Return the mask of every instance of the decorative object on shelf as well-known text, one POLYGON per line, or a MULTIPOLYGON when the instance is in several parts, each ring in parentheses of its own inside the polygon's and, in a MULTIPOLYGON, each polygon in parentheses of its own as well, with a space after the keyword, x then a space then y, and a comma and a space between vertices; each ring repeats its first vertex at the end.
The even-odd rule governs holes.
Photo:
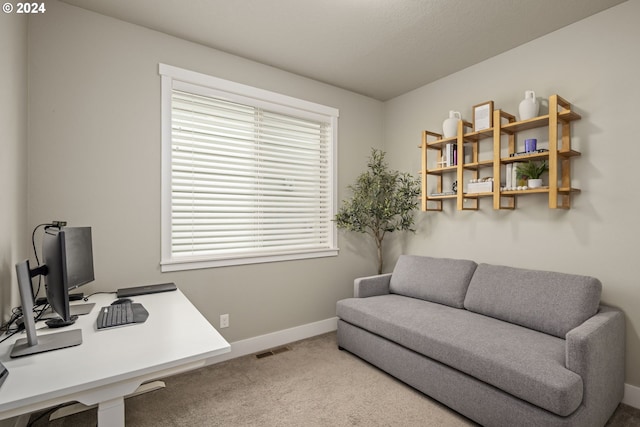
POLYGON ((452 183, 452 192, 455 193, 457 192, 457 180, 452 183))
POLYGON ((473 106, 473 130, 476 131, 484 130, 493 127, 493 117, 494 101, 489 101, 484 103, 473 106))
POLYGON ((493 177, 485 177, 487 178, 474 179, 470 179, 467 188, 467 193, 478 193, 493 192, 493 177))
POLYGON ((524 191, 529 189, 531 187, 525 186, 519 186, 515 187, 502 187, 501 186, 500 191, 524 191))
POLYGON ((525 91, 525 98, 520 102, 519 106, 519 110, 520 120, 528 120, 538 116, 539 110, 539 103, 537 99, 534 91, 530 90, 525 91))
POLYGON ((458 123, 461 119, 462 121, 460 112, 454 111, 449 111, 449 118, 444 120, 443 125, 443 134, 444 138, 449 138, 453 137, 457 135, 458 123))
POLYGON ((547 153, 550 151, 547 149, 537 149, 530 152, 524 151, 523 152, 511 153, 510 152, 509 157, 517 157, 522 156, 529 155, 533 153, 547 153))
POLYGON ((528 153, 535 152, 537 148, 537 139, 533 138, 529 139, 525 139, 525 152, 528 153))
POLYGON ((530 188, 538 188, 542 186, 542 179, 540 178, 543 173, 548 170, 548 164, 546 160, 544 161, 529 161, 525 163, 521 163, 517 165, 517 173, 518 177, 526 177, 528 180, 526 185, 530 188))
POLYGON ((388 169, 388 165, 384 160, 385 152, 373 148, 367 165, 369 170, 359 175, 354 185, 347 187, 353 192, 352 199, 344 201, 335 218, 337 227, 348 230, 371 235, 376 242, 378 261, 378 274, 382 274, 383 264, 382 243, 386 233, 397 231, 416 231, 412 229, 414 222, 414 212, 418 207, 418 197, 421 191, 420 180, 407 173, 402 173, 388 169))

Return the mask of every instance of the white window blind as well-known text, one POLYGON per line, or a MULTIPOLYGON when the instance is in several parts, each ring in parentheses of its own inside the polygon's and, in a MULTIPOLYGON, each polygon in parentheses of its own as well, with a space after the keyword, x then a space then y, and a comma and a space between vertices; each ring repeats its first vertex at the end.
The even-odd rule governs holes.
POLYGON ((214 87, 183 84, 172 77, 170 92, 169 147, 164 146, 171 160, 163 163, 171 170, 162 172, 168 181, 164 193, 171 201, 162 203, 170 209, 163 223, 163 270, 170 270, 335 255, 334 194, 334 151, 336 118, 283 104, 284 97, 276 98, 277 103, 263 98, 270 93, 258 90, 240 95, 214 87))

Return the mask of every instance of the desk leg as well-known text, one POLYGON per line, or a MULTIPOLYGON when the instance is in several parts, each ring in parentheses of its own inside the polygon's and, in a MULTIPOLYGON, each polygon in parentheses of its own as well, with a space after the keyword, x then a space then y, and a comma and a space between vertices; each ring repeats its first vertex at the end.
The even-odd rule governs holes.
POLYGON ((125 427, 124 398, 125 397, 119 397, 104 402, 100 402, 98 406, 98 412, 97 416, 98 420, 98 427, 125 427))
MULTIPOLYGON (((61 408, 55 411, 50 415, 49 420, 50 421, 83 412, 97 407, 97 404, 91 405, 86 405, 78 402, 61 408)), ((125 399, 149 392, 164 388, 166 386, 164 382, 159 380, 156 380, 139 386, 134 393, 125 396, 125 399)), ((25 427, 27 423, 26 422, 20 427, 25 427)), ((4 427, 1 423, 0 427, 4 427)), ((18 427, 17 425, 12 427, 18 427)))

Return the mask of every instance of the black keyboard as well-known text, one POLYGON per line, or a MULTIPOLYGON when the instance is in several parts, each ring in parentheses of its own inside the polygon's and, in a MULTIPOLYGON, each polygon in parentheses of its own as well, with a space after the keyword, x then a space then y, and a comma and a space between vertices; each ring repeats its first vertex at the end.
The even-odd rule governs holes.
POLYGON ((103 307, 98 315, 97 324, 97 328, 100 329, 124 325, 134 323, 134 315, 131 301, 126 303, 117 304, 103 307))
POLYGON ((147 319, 149 314, 142 304, 126 301, 122 303, 106 306, 101 308, 97 319, 97 329, 102 329, 138 323, 144 323, 147 319))

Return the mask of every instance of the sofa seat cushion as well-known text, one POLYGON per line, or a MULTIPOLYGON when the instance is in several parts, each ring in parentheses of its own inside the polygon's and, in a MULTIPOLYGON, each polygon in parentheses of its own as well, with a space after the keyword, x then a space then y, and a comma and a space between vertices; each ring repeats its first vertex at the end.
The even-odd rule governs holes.
POLYGON ((337 305, 337 315, 343 320, 474 377, 523 400, 561 416, 567 416, 577 409, 583 398, 583 385, 581 377, 565 367, 565 340, 556 337, 475 313, 413 298, 390 294, 366 298, 351 298, 339 301, 337 305))
POLYGON ((567 333, 597 313, 599 306, 602 286, 599 280, 592 277, 545 271, 530 270, 496 265, 480 264, 474 274, 468 289, 463 306, 468 310, 564 338, 567 333))
POLYGON ((468 287, 477 265, 474 261, 458 259, 438 258, 408 255, 401 255, 396 263, 390 280, 389 289, 391 293, 412 297, 460 308, 464 307, 464 302, 468 287))

